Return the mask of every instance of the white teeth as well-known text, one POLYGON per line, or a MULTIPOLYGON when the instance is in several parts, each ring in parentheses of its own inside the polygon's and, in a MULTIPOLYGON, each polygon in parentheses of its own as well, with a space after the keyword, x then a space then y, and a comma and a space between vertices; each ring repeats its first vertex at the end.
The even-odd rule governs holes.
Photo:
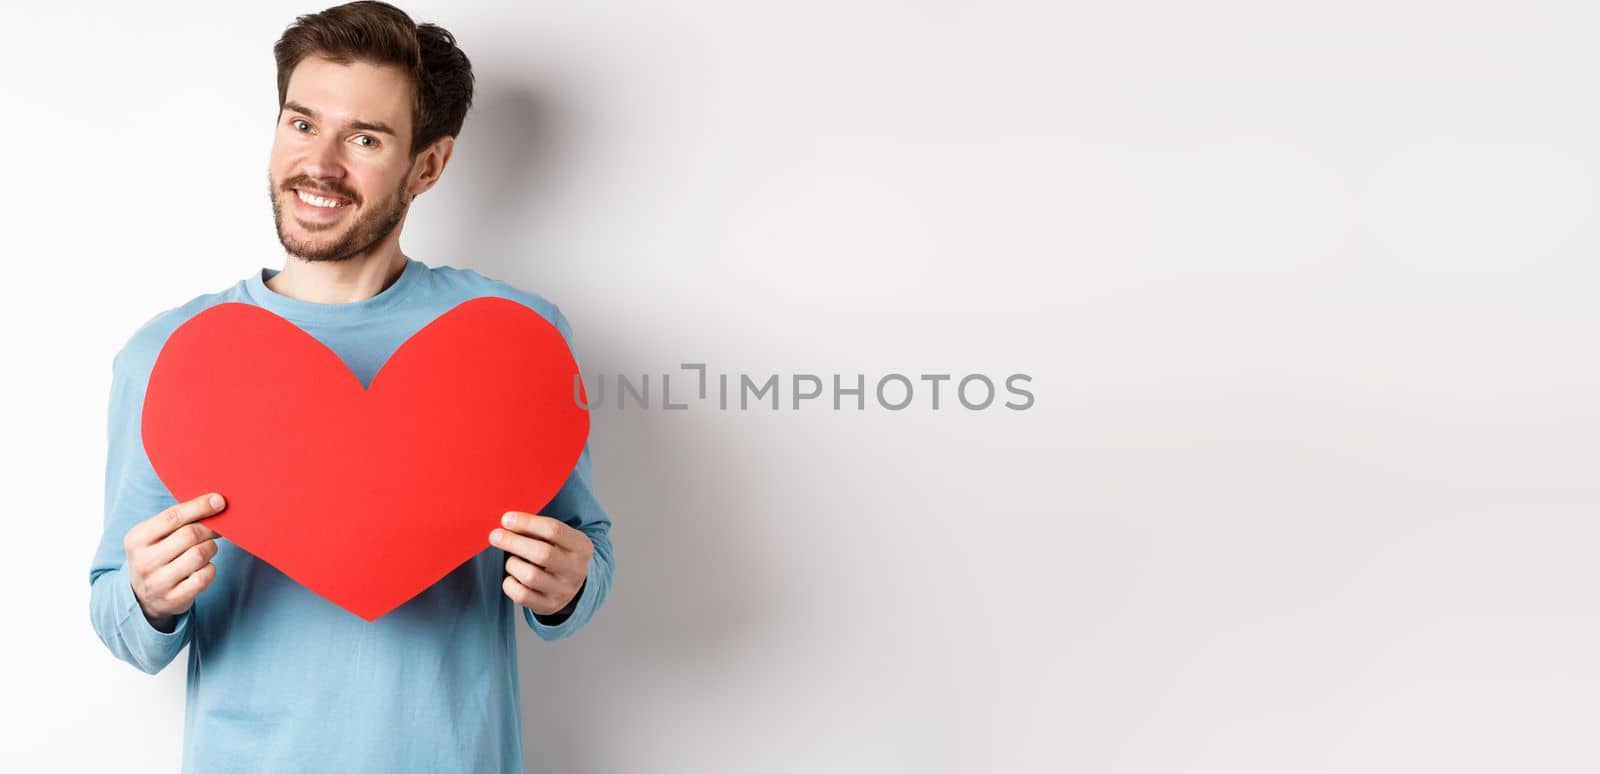
POLYGON ((326 199, 309 194, 302 191, 296 190, 296 193, 301 200, 314 206, 326 208, 332 208, 341 206, 341 202, 326 199))

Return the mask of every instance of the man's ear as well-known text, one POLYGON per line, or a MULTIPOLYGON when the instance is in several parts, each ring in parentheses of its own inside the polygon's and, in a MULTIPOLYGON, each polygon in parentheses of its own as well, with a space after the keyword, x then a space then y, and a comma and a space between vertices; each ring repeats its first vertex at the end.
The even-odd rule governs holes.
POLYGON ((414 197, 428 190, 436 184, 452 154, 455 138, 446 136, 438 139, 420 153, 414 164, 413 170, 416 177, 407 190, 414 197))

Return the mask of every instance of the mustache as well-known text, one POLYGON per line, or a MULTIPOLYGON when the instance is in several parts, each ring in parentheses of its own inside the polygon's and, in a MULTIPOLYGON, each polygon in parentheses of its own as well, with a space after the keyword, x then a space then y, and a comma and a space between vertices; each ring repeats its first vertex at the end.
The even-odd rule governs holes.
POLYGON ((336 186, 325 186, 314 183, 308 178, 301 177, 287 181, 283 186, 283 191, 288 192, 296 188, 312 193, 320 193, 335 196, 353 202, 359 203, 355 194, 336 186))

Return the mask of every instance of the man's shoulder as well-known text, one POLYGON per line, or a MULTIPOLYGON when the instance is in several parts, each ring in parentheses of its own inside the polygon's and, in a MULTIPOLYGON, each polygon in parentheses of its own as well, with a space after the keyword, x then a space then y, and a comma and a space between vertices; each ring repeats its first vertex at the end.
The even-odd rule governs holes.
POLYGON ((137 327, 114 357, 114 367, 134 376, 148 376, 158 355, 172 333, 190 319, 206 309, 221 303, 243 300, 240 286, 237 284, 221 291, 199 295, 177 306, 158 312, 137 327))
POLYGON ((474 269, 453 267, 447 264, 429 267, 436 280, 448 293, 461 301, 487 296, 499 297, 518 302, 546 318, 570 339, 570 327, 559 306, 538 292, 521 288, 503 280, 488 276, 474 269))

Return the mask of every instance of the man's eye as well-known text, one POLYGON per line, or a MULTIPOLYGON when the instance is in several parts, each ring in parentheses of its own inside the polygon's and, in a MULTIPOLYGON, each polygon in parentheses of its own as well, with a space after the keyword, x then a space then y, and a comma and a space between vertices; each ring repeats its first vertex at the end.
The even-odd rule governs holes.
POLYGON ((291 125, 298 129, 302 124, 309 126, 306 122, 300 119, 291 119, 291 125))
POLYGON ((366 144, 362 147, 376 147, 378 144, 375 139, 368 135, 358 135, 357 138, 369 140, 372 142, 370 144, 366 144))

